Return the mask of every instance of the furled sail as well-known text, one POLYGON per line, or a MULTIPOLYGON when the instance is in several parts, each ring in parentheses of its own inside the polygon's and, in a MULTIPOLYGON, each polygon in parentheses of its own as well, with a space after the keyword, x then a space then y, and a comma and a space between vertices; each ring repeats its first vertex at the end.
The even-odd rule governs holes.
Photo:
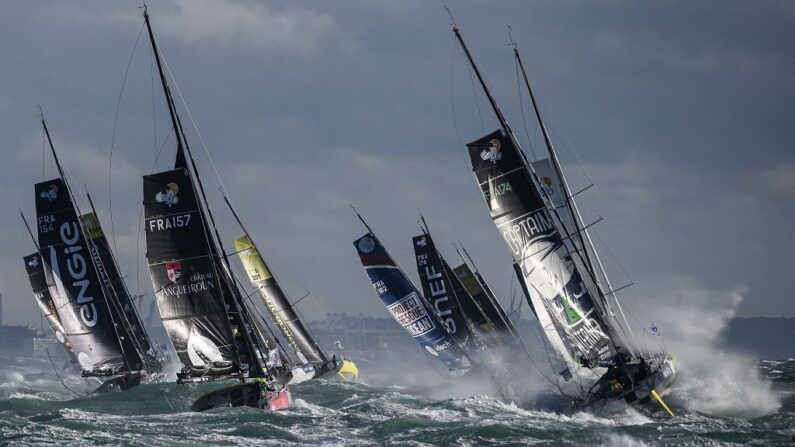
POLYGON ((191 376, 220 376, 237 372, 236 342, 227 311, 228 307, 223 295, 230 292, 224 289, 211 241, 204 225, 197 197, 188 169, 177 169, 144 176, 144 210, 147 258, 162 321, 178 357, 191 376))
POLYGON ((562 236, 511 139, 501 129, 467 145, 473 170, 492 218, 521 270, 523 281, 526 285, 537 317, 553 347, 565 358, 572 356, 581 361, 596 362, 610 359, 617 351, 608 333, 608 329, 597 311, 594 299, 585 284, 577 265, 569 254, 562 236))
POLYGON ((427 352, 447 365, 450 370, 463 371, 470 368, 471 364, 466 354, 449 333, 446 327, 410 281, 399 268, 374 234, 369 233, 353 242, 364 268, 379 297, 396 320, 427 352))
POLYGON ((133 352, 124 352, 118 341, 117 324, 109 307, 109 303, 93 261, 79 220, 66 186, 61 178, 35 184, 38 239, 45 267, 53 273, 53 301, 67 340, 72 347, 85 375, 110 375, 121 371, 126 365, 125 354, 132 356, 133 352))
POLYGON ((413 238, 413 243, 417 267, 424 296, 433 308, 436 314, 459 345, 471 353, 478 349, 479 342, 471 329, 479 319, 478 310, 474 308, 474 304, 457 279, 452 275, 450 270, 436 249, 430 234, 426 233, 413 238))
POLYGON ((48 285, 47 275, 45 274, 44 265, 38 252, 23 258, 35 300, 54 335, 58 341, 64 348, 73 362, 77 362, 76 356, 65 335, 65 331, 58 316, 52 294, 52 290, 48 285))
POLYGON ((259 292, 262 301, 274 322, 289 343, 292 349, 299 359, 303 359, 315 365, 318 369, 323 367, 329 362, 311 335, 301 321, 281 288, 255 246, 248 236, 242 236, 234 241, 235 249, 238 254, 252 284, 259 292))

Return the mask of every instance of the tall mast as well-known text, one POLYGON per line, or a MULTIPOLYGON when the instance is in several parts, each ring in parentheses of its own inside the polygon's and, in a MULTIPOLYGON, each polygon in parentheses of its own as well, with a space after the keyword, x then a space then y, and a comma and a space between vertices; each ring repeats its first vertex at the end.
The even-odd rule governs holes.
POLYGON ((176 167, 187 167, 184 152, 187 145, 178 115, 176 109, 162 65, 157 44, 156 43, 150 23, 147 7, 144 4, 144 14, 145 22, 153 51, 158 69, 159 75, 166 100, 169 109, 170 117, 177 141, 176 167))
MULTIPOLYGON (((91 244, 96 251, 96 245, 91 241, 90 236, 81 217, 82 214, 76 201, 65 172, 56 151, 48 129, 46 121, 42 112, 40 116, 40 120, 49 146, 59 174, 65 186, 73 208, 76 214, 76 219, 79 227, 87 246, 91 244)), ((127 354, 124 351, 124 347, 118 329, 119 323, 116 322, 110 308, 113 303, 118 308, 118 302, 114 292, 113 297, 102 283, 100 272, 96 262, 92 258, 91 264, 98 279, 101 286, 100 288, 105 299, 105 305, 112 323, 123 358, 128 370, 132 371, 133 369, 127 354)), ((141 356, 141 362, 146 361, 141 356)))
MULTIPOLYGON (((571 239, 574 250, 570 250, 564 242, 564 246, 571 256, 575 254, 586 262, 582 255, 573 242, 572 236, 564 224, 562 219, 556 208, 547 195, 539 186, 539 181, 535 170, 527 160, 519 143, 491 93, 480 72, 460 33, 459 28, 454 23, 453 28, 454 33, 479 81, 504 132, 514 145, 520 155, 519 158, 530 177, 532 182, 546 206, 549 212, 556 217, 561 224, 560 227, 565 234, 563 240, 571 239)), ((598 282, 592 269, 585 268, 592 280, 598 287, 598 282)), ((602 308, 600 300, 595 300, 602 314, 607 316, 609 310, 602 308)))
MULTIPOLYGON (((144 6, 144 17, 156 61, 161 82, 169 109, 170 116, 177 140, 177 153, 175 167, 192 170, 200 195, 199 213, 205 224, 205 235, 208 240, 213 255, 218 257, 226 284, 233 295, 231 299, 242 323, 247 326, 250 322, 244 317, 249 316, 242 300, 242 296, 229 264, 227 253, 225 249, 216 224, 194 159, 186 138, 163 68, 149 19, 148 10, 144 6), (186 161, 190 159, 190 168, 186 161), (207 216, 203 215, 206 209, 207 216), (213 227, 211 231, 207 226, 213 227)), ((244 327, 242 332, 252 350, 258 350, 264 355, 268 355, 263 350, 260 343, 244 327)), ((264 372, 260 362, 255 359, 251 362, 257 369, 264 372)), ((234 350, 239 363, 238 352, 234 350)))
MULTIPOLYGON (((602 278, 604 278, 609 294, 612 294, 617 306, 631 337, 635 340, 634 334, 618 301, 617 297, 593 243, 587 228, 583 223, 582 217, 575 200, 570 191, 558 158, 547 129, 543 122, 541 114, 539 109, 518 49, 518 45, 511 39, 514 55, 519 67, 532 104, 539 128, 541 129, 545 144, 556 173, 561 181, 565 200, 568 206, 570 215, 575 225, 575 230, 579 238, 587 262, 593 271, 593 265, 590 260, 588 246, 593 255, 602 278)), ((597 282, 597 287, 601 290, 599 282, 600 276, 594 271, 593 275, 597 282)), ((605 295, 605 301, 609 310, 610 304, 605 295)))
MULTIPOLYGON (((582 235, 584 234, 591 248, 595 252, 593 245, 587 231, 581 224, 582 220, 580 213, 574 201, 559 162, 558 158, 551 141, 548 131, 542 120, 541 115, 518 50, 518 45, 512 41, 511 43, 515 58, 519 66, 532 103, 536 118, 543 135, 546 148, 550 156, 551 161, 557 175, 561 180, 565 201, 568 206, 570 215, 575 226, 575 233, 580 240, 580 244, 583 248, 585 260, 589 269, 593 270, 593 266, 587 249, 584 243, 582 235)), ((595 275, 597 280, 598 282, 598 276, 595 275)))

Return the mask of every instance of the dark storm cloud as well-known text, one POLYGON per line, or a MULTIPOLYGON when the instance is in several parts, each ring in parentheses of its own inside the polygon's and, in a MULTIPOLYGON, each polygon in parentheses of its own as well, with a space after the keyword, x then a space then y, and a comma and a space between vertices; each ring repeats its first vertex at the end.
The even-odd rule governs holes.
MULTIPOLYGON (((488 218, 472 180, 461 146, 497 126, 481 94, 474 96, 472 81, 441 5, 431 2, 270 2, 177 0, 149 3, 156 34, 200 131, 243 217, 287 288, 299 297, 307 287, 316 299, 300 310, 312 318, 331 310, 385 314, 359 265, 351 243, 362 231, 346 204, 355 203, 411 275, 415 269, 409 239, 416 231, 416 210, 421 207, 440 246, 452 256, 451 243, 463 240, 492 284, 507 301, 511 284, 510 256, 488 218)), ((588 184, 571 151, 598 186, 580 196, 587 220, 607 217, 596 229, 640 286, 625 295, 672 296, 687 292, 673 286, 666 292, 664 278, 689 278, 669 284, 695 283, 708 288, 749 287, 740 315, 795 316, 787 260, 795 248, 790 232, 795 194, 792 115, 795 63, 795 10, 786 2, 563 3, 463 2, 450 5, 476 58, 513 126, 525 141, 515 72, 505 29, 510 23, 572 182, 579 188, 588 184)), ((137 2, 5 2, 0 37, 3 48, 0 97, 2 145, 2 253, 0 263, 7 321, 37 322, 20 257, 33 250, 14 212, 18 203, 32 216, 32 183, 42 179, 42 142, 34 105, 43 105, 58 147, 77 184, 89 187, 109 228, 108 161, 116 105, 127 62, 143 21, 137 2)), ((122 100, 114 148, 111 194, 118 252, 132 290, 152 294, 139 237, 142 174, 149 172, 168 131, 168 120, 144 33, 134 56, 122 100)), ((210 192, 218 187, 197 135, 191 130, 191 139, 210 192)), ((238 236, 230 216, 222 212, 218 193, 212 197, 226 239, 238 236)), ((167 168, 175 154, 171 140, 166 142, 157 167, 167 168)), ((603 252, 618 286, 626 279, 603 252)), ((534 150, 542 149, 537 131, 528 131, 534 150)), ((44 175, 54 175, 48 159, 44 175)))

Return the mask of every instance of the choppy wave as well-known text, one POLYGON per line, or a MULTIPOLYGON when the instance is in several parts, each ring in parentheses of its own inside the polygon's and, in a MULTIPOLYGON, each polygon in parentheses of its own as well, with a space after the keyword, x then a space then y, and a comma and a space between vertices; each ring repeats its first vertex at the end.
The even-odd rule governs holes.
POLYGON ((310 381, 292 388, 294 403, 287 411, 275 413, 249 408, 225 408, 198 414, 188 411, 193 398, 217 385, 150 384, 127 391, 98 395, 88 394, 94 385, 78 378, 67 378, 65 383, 79 394, 66 391, 44 361, 0 358, 0 443, 11 445, 79 445, 96 444, 141 446, 190 445, 413 445, 601 445, 605 446, 718 445, 754 443, 758 445, 792 445, 795 441, 795 359, 761 362, 757 369, 777 401, 775 408, 755 401, 747 388, 736 397, 728 387, 731 381, 712 384, 689 379, 669 397, 678 415, 674 419, 651 416, 632 410, 608 418, 581 412, 567 414, 507 402, 485 394, 445 398, 421 388, 310 381), (708 404, 696 405, 692 401, 714 393, 708 404), (753 411, 742 412, 742 406, 754 407, 753 411), (738 407, 736 412, 726 411, 726 407, 738 407))

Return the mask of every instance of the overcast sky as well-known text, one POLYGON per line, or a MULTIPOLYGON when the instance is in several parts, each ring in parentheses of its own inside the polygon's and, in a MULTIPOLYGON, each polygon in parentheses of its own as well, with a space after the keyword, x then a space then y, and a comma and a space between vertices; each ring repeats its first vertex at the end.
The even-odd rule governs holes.
MULTIPOLYGON (((792 287, 793 225, 795 214, 795 81, 795 2, 455 2, 448 2, 471 50, 528 153, 543 150, 524 93, 520 93, 505 26, 510 24, 574 190, 594 182, 597 186, 578 196, 587 222, 605 216, 593 229, 613 254, 597 243, 617 286, 635 281, 622 295, 636 308, 648 300, 688 300, 688 284, 711 291, 746 290, 737 311, 740 316, 795 316, 792 287)), ((155 33, 191 113, 225 183, 257 243, 294 300, 311 291, 299 308, 310 320, 334 311, 388 316, 365 276, 351 242, 364 233, 347 204, 355 204, 413 279, 417 276, 409 237, 417 233, 417 209, 421 208, 439 247, 454 260, 453 242, 462 241, 505 304, 513 286, 509 252, 490 220, 466 161, 463 145, 497 128, 497 123, 473 82, 440 2, 414 1, 267 2, 206 0, 148 1, 155 33)), ((33 219, 33 183, 55 176, 48 156, 42 169, 42 137, 36 104, 43 106, 54 141, 77 185, 89 188, 109 233, 111 201, 118 254, 131 289, 152 295, 141 234, 142 175, 151 172, 159 146, 163 149, 156 169, 169 169, 175 156, 168 118, 145 33, 132 53, 143 22, 138 1, 39 2, 0 3, 0 113, 0 204, 0 279, 5 323, 40 324, 21 259, 34 249, 17 215, 17 203, 33 219), (134 54, 120 104, 109 187, 109 160, 117 104, 130 55, 134 54)), ((218 183, 195 131, 188 135, 227 242, 239 235, 217 192, 218 183)), ((183 122, 193 128, 184 107, 183 122)))

